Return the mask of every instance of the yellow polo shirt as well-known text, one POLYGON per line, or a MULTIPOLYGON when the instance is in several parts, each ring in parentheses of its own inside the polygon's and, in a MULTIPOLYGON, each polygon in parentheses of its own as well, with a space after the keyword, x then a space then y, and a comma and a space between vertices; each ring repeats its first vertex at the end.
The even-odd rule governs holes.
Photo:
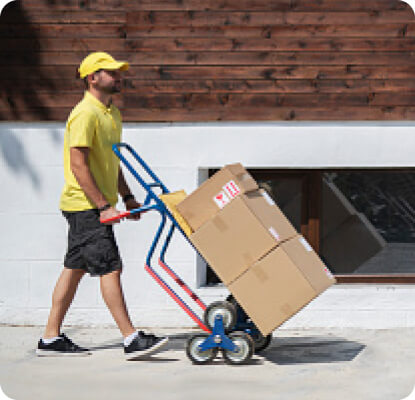
POLYGON ((107 107, 86 90, 83 100, 75 106, 68 118, 64 138, 64 172, 65 184, 61 195, 60 208, 64 211, 81 211, 96 208, 95 204, 88 199, 78 183, 70 168, 70 147, 89 147, 88 165, 98 187, 110 204, 115 205, 118 199, 118 182, 119 160, 112 150, 112 145, 121 141, 121 115, 117 107, 113 105, 107 107))

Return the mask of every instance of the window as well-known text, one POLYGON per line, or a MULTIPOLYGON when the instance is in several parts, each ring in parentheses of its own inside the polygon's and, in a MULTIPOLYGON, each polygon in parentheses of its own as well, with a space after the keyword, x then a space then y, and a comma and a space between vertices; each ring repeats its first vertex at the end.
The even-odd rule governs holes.
MULTIPOLYGON (((339 282, 379 282, 404 283, 415 282, 415 170, 249 170, 261 187, 267 190, 297 230, 303 234, 335 275, 339 282)), ((209 267, 207 273, 207 284, 213 284, 220 281, 209 267)))

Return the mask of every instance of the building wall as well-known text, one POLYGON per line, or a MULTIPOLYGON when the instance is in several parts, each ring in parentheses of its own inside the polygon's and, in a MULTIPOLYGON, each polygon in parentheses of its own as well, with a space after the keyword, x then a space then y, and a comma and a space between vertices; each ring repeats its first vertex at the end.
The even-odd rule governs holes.
MULTIPOLYGON (((124 129, 124 140, 132 145, 172 191, 182 189, 192 192, 206 176, 207 169, 238 161, 251 168, 292 168, 415 167, 413 152, 415 140, 413 123, 281 123, 144 124, 126 123, 124 129)), ((59 194, 63 184, 62 151, 64 123, 6 123, 0 124, 0 180, 3 190, 0 200, 0 269, 0 323, 27 324, 45 324, 49 309, 53 287, 61 269, 65 246, 66 225, 58 209, 59 194)), ((284 327, 345 326, 379 328, 415 326, 415 285, 359 285, 337 285, 331 288, 288 322, 284 327)), ((126 297, 134 322, 139 326, 192 326, 192 321, 152 280, 144 271, 144 261, 159 220, 157 215, 149 213, 139 222, 126 221, 115 227, 116 233, 125 264, 123 276, 126 297)), ((196 252, 177 234, 172 243, 166 260, 207 303, 226 297, 226 287, 204 287, 204 265, 197 260, 196 252)), ((100 297, 98 280, 87 277, 81 282, 80 289, 66 322, 73 324, 113 324, 112 320, 100 297)), ((128 173, 129 183, 139 199, 144 194, 128 173)))
POLYGON ((414 64, 415 28, 413 11, 406 2, 395 0, 275 0, 181 0, 80 0, 19 0, 8 4, 0 16, 0 91, 0 119, 12 121, 64 121, 83 88, 82 82, 74 79, 79 62, 90 52, 106 50, 116 57, 132 62, 123 93, 117 100, 126 121, 212 121, 413 120, 415 113, 414 101, 415 79, 414 64))

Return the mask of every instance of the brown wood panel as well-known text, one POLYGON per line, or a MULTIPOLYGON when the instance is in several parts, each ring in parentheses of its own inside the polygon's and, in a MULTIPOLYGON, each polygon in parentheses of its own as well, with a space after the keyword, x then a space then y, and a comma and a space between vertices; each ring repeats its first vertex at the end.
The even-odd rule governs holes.
MULTIPOLYGON (((336 79, 413 79, 414 73, 412 66, 311 66, 263 67, 251 67, 237 66, 230 68, 223 66, 137 66, 130 69, 125 75, 127 80, 132 79, 157 79, 168 80, 218 79, 259 79, 273 82, 276 79, 313 79, 317 80, 336 79)), ((36 67, 26 66, 0 67, 0 82, 6 82, 11 78, 7 76, 11 73, 20 79, 29 81, 41 76, 50 80, 75 78, 77 65, 69 66, 51 66, 36 67)))
POLYGON ((330 79, 411 79, 414 75, 413 67, 409 66, 297 66, 275 67, 253 67, 235 66, 231 68, 219 66, 211 66, 207 67, 203 66, 164 66, 160 67, 135 67, 127 74, 133 79, 162 79, 166 80, 185 79, 219 79, 259 79, 263 79, 272 81, 276 79, 317 79, 319 80, 330 79))
POLYGON ((191 122, 216 121, 350 121, 354 120, 365 121, 374 121, 379 120, 394 121, 415 119, 415 107, 355 107, 323 108, 319 109, 315 108, 284 108, 280 107, 268 108, 239 108, 233 109, 229 108, 217 110, 212 108, 199 110, 171 109, 137 109, 127 108, 123 110, 123 120, 128 121, 159 122, 174 122, 187 121, 191 122))
POLYGON ((22 6, 26 10, 40 10, 49 8, 55 10, 100 10, 111 11, 117 8, 125 7, 126 0, 79 0, 75 1, 71 0, 64 1, 54 0, 19 0, 22 6))
POLYGON ((367 26, 366 24, 354 25, 279 25, 244 26, 242 25, 226 26, 216 26, 212 25, 199 27, 178 25, 173 26, 163 25, 154 25, 148 26, 136 24, 131 24, 126 27, 126 37, 130 38, 149 37, 221 37, 244 38, 298 37, 302 38, 307 37, 356 37, 360 38, 367 37, 413 37, 415 34, 415 24, 399 23, 394 24, 374 24, 367 26))
MULTIPOLYGON (((18 23, 30 25, 30 26, 38 24, 83 24, 87 23, 94 24, 125 23, 126 19, 126 12, 116 10, 110 11, 77 11, 57 10, 52 8, 48 8, 40 10, 32 10, 22 9, 16 6, 14 7, 10 7, 6 6, 0 17, 0 26, 7 24, 18 23)), ((9 4, 19 3, 16 1, 9 4)))
POLYGON ((94 24, 84 23, 82 24, 39 24, 31 26, 30 30, 27 29, 27 24, 6 24, 0 25, 0 36, 3 38, 32 38, 34 35, 38 41, 44 38, 118 38, 126 38, 125 26, 122 24, 94 24))
POLYGON ((219 4, 217 0, 184 0, 180 1, 166 0, 142 0, 138 2, 126 2, 124 7, 137 10, 213 10, 217 9, 226 10, 245 10, 252 11, 256 10, 299 11, 342 11, 383 10, 406 10, 411 8, 406 3, 395 0, 349 0, 345 1, 331 0, 321 0, 317 1, 303 0, 280 0, 271 2, 268 0, 222 0, 219 4))
POLYGON ((404 79, 400 80, 327 80, 324 81, 311 79, 307 80, 276 80, 272 81, 256 80, 171 80, 133 80, 131 79, 126 82, 127 87, 123 93, 233 93, 340 93, 372 93, 395 92, 400 93, 406 91, 415 91, 415 79, 409 80, 404 79))
MULTIPOLYGON (((194 51, 256 51, 260 50, 267 51, 340 51, 412 51, 415 47, 415 38, 389 38, 385 39, 381 38, 307 38, 301 39, 279 38, 240 38, 236 39, 226 38, 155 38, 129 39, 125 40, 125 47, 122 47, 121 42, 112 41, 110 45, 111 49, 116 50, 120 50, 123 48, 133 51, 183 51, 187 50, 194 51)), ((52 39, 50 44, 45 45, 45 49, 69 48, 74 45, 66 40, 52 39)), ((91 46, 94 46, 93 42, 91 38, 91 46)), ((0 49, 3 48, 0 40, 0 49)))
MULTIPOLYGON (((394 66, 415 66, 415 52, 344 52, 340 51, 332 52, 272 52, 266 51, 230 52, 199 52, 195 51, 173 52, 120 52, 116 51, 111 53, 115 58, 129 61, 133 70, 139 66, 170 66, 174 65, 223 66, 306 66, 334 65, 341 66, 353 65, 394 66)), ((0 65, 43 65, 66 65, 77 66, 87 52, 58 51, 34 52, 29 51, 16 53, 13 49, 3 51, 0 60, 0 65)))
MULTIPOLYGON (((180 122, 185 121, 192 122, 215 121, 338 121, 349 121, 353 120, 366 121, 376 121, 381 120, 390 121, 411 120, 415 119, 415 107, 341 107, 332 109, 328 108, 285 108, 281 107, 267 108, 232 108, 192 110, 184 109, 154 109, 146 108, 142 109, 122 108, 123 121, 162 122, 180 122)), ((47 121, 65 121, 72 107, 58 108, 37 107, 33 106, 15 110, 0 110, 0 119, 11 121, 31 121, 41 119, 47 121)))
POLYGON ((200 27, 219 26, 230 27, 234 25, 247 27, 252 26, 265 26, 284 25, 288 26, 292 25, 296 26, 317 25, 322 26, 335 24, 342 25, 349 24, 353 25, 360 24, 365 25, 400 23, 410 23, 414 22, 414 17, 413 12, 409 9, 398 11, 382 11, 375 9, 369 11, 351 12, 332 12, 328 11, 320 12, 279 12, 268 10, 266 12, 248 11, 223 11, 219 10, 211 11, 207 10, 199 11, 156 11, 153 9, 149 11, 127 12, 127 26, 181 26, 200 27))
POLYGON ((216 94, 199 94, 195 93, 177 94, 132 94, 128 93, 124 95, 124 103, 127 108, 181 108, 199 109, 204 107, 211 108, 220 108, 221 106, 230 108, 245 107, 257 108, 288 107, 299 107, 320 108, 325 106, 329 108, 348 106, 360 106, 364 107, 373 105, 378 106, 408 106, 415 105, 415 92, 411 93, 384 93, 380 94, 354 93, 349 94, 345 93, 337 94, 306 93, 288 94, 233 94, 228 93, 216 94))

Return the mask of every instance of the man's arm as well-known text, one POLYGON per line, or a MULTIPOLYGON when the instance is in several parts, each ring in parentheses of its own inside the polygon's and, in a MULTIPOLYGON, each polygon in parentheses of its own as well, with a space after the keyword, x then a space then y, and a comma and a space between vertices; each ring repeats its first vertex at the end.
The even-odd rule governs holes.
MULTIPOLYGON (((98 208, 102 207, 108 203, 107 200, 99 189, 89 168, 88 162, 89 148, 87 147, 70 147, 70 164, 71 170, 80 186, 86 195, 98 208)), ((111 207, 100 213, 100 219, 106 219, 118 215, 119 213, 115 208, 111 207)))
MULTIPOLYGON (((126 181, 122 171, 120 167, 119 171, 118 182, 118 189, 119 193, 123 199, 124 201, 124 197, 130 195, 132 196, 131 192, 126 181)), ((132 197, 125 201, 125 205, 127 210, 131 210, 136 209, 141 207, 141 204, 136 201, 134 197, 132 197)), ((140 214, 138 213, 139 214, 134 214, 129 218, 133 219, 137 219, 136 220, 140 218, 140 214)))

